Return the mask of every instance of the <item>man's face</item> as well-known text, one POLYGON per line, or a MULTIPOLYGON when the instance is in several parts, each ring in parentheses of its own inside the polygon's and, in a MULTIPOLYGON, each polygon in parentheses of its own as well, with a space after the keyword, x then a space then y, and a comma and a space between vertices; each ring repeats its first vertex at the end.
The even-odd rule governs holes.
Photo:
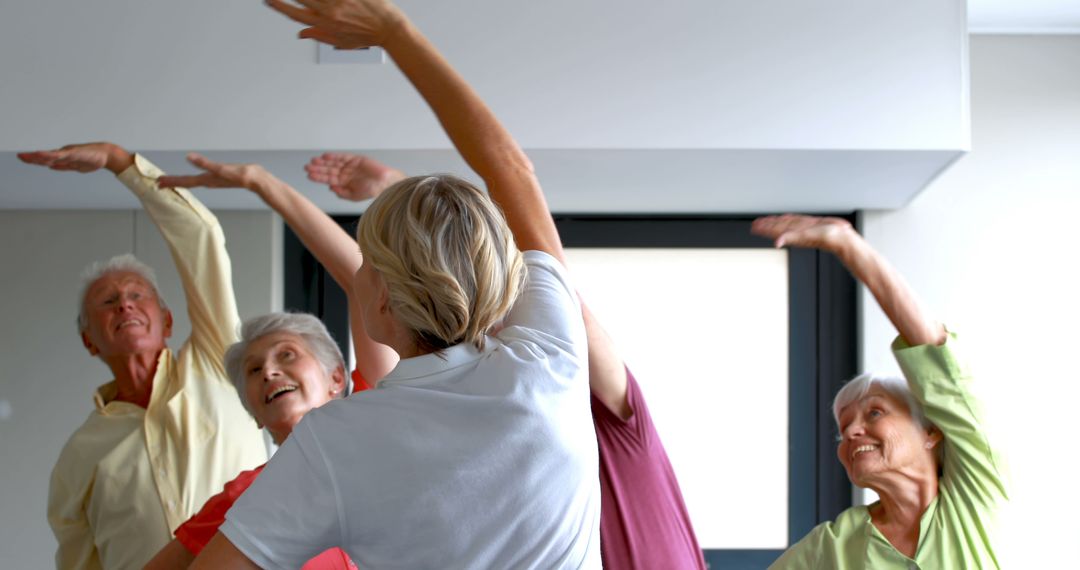
POLYGON ((88 320, 87 327, 82 334, 83 341, 90 354, 104 358, 150 352, 158 352, 165 347, 165 339, 171 335, 172 317, 170 312, 161 308, 158 298, 152 286, 137 273, 125 271, 109 272, 91 284, 83 301, 88 320))

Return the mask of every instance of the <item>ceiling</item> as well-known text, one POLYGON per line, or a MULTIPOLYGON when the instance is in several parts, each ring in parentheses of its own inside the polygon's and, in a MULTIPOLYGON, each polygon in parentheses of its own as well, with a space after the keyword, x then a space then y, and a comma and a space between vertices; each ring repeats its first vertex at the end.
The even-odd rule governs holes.
MULTIPOLYGON (((645 0, 550 0, 522 3, 499 0, 397 0, 500 117, 535 163, 553 210, 561 212, 702 212, 833 211, 901 207, 969 148, 964 0, 907 0, 903 2, 692 0, 664 4, 645 0)), ((410 173, 445 171, 468 173, 429 110, 394 65, 324 65, 316 63, 314 44, 295 40, 298 27, 257 3, 204 0, 157 2, 50 0, 15 4, 0 22, 0 67, 11 78, 0 91, 0 209, 132 209, 139 205, 107 175, 66 175, 18 164, 13 152, 87 140, 111 140, 145 154, 169 172, 191 171, 181 157, 193 149, 219 160, 260 162, 329 210, 353 209, 303 179, 302 163, 310 156, 328 149, 362 151, 410 173), (161 41, 162 22, 186 31, 161 41)), ((260 208, 252 195, 234 190, 198 192, 210 208, 260 208)))
POLYGON ((1080 34, 1080 0, 968 0, 968 24, 970 33, 1037 34, 1080 34))

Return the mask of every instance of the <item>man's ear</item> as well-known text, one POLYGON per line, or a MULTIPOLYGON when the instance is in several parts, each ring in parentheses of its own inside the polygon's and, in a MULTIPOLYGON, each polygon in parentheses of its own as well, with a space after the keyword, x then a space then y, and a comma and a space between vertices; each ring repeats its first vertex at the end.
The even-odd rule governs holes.
POLYGON ((163 338, 167 339, 171 337, 172 331, 173 322, 173 318, 171 310, 166 309, 164 312, 163 338))
POLYGON ((87 333, 84 330, 80 335, 85 348, 86 348, 91 356, 96 356, 99 354, 99 350, 97 348, 93 343, 87 333))

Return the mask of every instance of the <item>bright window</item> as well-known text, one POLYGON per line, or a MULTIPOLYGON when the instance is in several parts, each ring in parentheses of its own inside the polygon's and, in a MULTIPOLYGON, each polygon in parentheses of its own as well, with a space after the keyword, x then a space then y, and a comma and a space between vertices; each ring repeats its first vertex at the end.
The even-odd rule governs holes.
POLYGON ((678 478, 700 543, 703 549, 784 549, 788 544, 788 369, 788 252, 770 249, 614 248, 575 248, 566 250, 574 283, 610 335, 640 384, 678 478))

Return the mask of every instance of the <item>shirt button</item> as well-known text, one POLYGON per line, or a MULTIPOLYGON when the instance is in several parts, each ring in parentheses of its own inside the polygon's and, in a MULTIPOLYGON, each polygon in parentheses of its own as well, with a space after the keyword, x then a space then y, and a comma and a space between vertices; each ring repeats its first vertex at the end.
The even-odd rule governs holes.
POLYGON ((168 508, 171 510, 175 510, 175 501, 171 500, 169 500, 168 503, 168 508))

